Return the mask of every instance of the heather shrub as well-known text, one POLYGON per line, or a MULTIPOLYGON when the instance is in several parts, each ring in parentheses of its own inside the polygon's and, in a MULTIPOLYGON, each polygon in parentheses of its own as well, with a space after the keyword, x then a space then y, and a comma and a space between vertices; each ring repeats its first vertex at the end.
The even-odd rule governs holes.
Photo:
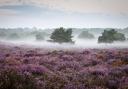
POLYGON ((128 65, 122 67, 123 73, 124 71, 127 75, 128 77, 128 65))
POLYGON ((41 75, 45 73, 50 73, 49 69, 47 69, 47 68, 43 66, 36 65, 32 64, 34 65, 31 64, 27 64, 29 65, 22 65, 20 68, 21 71, 24 72, 28 72, 34 75, 41 75))
POLYGON ((73 70, 77 70, 76 71, 80 69, 81 67, 81 66, 78 62, 74 61, 62 61, 64 62, 59 62, 57 66, 56 67, 57 70, 62 71, 66 70, 68 68, 73 70))
POLYGON ((4 63, 5 61, 5 57, 2 55, 0 55, 0 64, 4 63))
POLYGON ((15 59, 7 58, 5 61, 6 64, 11 66, 12 65, 20 65, 22 63, 20 61, 15 59))
POLYGON ((120 82, 120 89, 128 89, 128 77, 123 77, 120 82))
POLYGON ((118 89, 119 85, 118 87, 119 84, 118 81, 114 80, 108 80, 106 84, 107 88, 112 89, 118 89))
POLYGON ((96 87, 97 86, 104 88, 106 87, 106 84, 107 82, 104 77, 98 76, 93 74, 89 74, 87 77, 85 84, 87 87, 92 88, 96 87))
POLYGON ((73 61, 74 60, 73 56, 69 55, 63 55, 62 57, 63 61, 73 61))
POLYGON ((128 56, 124 57, 121 59, 124 63, 125 64, 127 65, 128 63, 128 56))
POLYGON ((117 67, 125 65, 127 65, 128 63, 127 59, 119 59, 121 60, 118 59, 116 60, 112 63, 112 65, 113 67, 117 67))
POLYGON ((118 61, 114 61, 112 64, 112 66, 117 67, 123 65, 123 62, 120 60, 116 60, 118 61))
POLYGON ((114 70, 111 70, 111 72, 109 72, 109 76, 108 77, 113 79, 118 78, 120 78, 125 75, 124 74, 121 70, 116 70, 118 69, 114 70))
POLYGON ((35 83, 33 78, 30 76, 24 75, 17 72, 11 69, 7 69, 9 70, 1 70, 0 75, 0 89, 36 89, 35 83))
POLYGON ((87 89, 86 86, 85 86, 82 84, 78 84, 68 83, 70 84, 66 84, 63 89, 87 89))
POLYGON ((59 51, 57 50, 53 51, 49 51, 35 48, 33 49, 19 48, 21 49, 14 47, 15 48, 7 47, 5 48, 4 46, 0 48, 0 89, 128 89, 128 64, 128 54, 128 49, 98 49, 84 49, 86 50, 80 52, 78 51, 62 51, 64 50, 59 51))
POLYGON ((43 85, 44 89, 63 89, 64 85, 68 84, 67 83, 67 80, 62 77, 58 75, 50 75, 52 76, 44 74, 41 79, 44 83, 44 87, 43 85))

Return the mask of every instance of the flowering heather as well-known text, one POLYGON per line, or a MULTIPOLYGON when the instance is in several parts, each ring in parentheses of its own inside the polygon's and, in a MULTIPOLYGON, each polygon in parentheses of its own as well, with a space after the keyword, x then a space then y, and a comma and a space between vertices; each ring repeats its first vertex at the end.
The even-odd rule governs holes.
POLYGON ((56 51, 44 51, 43 49, 31 48, 16 47, 0 45, 0 89, 128 89, 128 49, 86 49, 83 51, 64 51, 60 50, 56 51))

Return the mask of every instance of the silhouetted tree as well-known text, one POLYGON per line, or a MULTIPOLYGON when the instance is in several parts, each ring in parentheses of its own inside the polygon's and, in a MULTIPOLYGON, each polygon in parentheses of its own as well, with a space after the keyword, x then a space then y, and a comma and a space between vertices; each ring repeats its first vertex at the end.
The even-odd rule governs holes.
POLYGON ((67 30, 62 27, 55 29, 50 38, 51 38, 53 42, 63 43, 64 42, 73 42, 72 39, 72 29, 67 29, 67 30))
POLYGON ((121 33, 119 33, 116 31, 114 30, 116 29, 113 29, 109 30, 104 30, 104 33, 103 31, 102 36, 99 36, 98 41, 100 43, 111 43, 115 41, 122 41, 126 40, 125 35, 121 33))

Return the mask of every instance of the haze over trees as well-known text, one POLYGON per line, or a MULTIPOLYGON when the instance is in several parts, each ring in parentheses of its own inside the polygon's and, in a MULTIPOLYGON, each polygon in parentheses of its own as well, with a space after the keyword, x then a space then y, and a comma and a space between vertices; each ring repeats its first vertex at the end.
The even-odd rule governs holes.
POLYGON ((62 27, 55 29, 51 35, 51 37, 49 38, 51 38, 53 42, 64 43, 70 42, 68 43, 72 42, 70 43, 74 42, 72 40, 72 29, 66 29, 62 27))
POLYGON ((30 33, 33 35, 34 35, 36 40, 39 41, 43 41, 44 40, 47 35, 48 37, 48 34, 41 30, 36 31, 30 33))
POLYGON ((87 31, 82 31, 78 36, 78 38, 87 39, 93 39, 94 37, 95 36, 87 31))
POLYGON ((16 33, 12 33, 6 38, 9 39, 16 40, 20 38, 18 34, 16 33))
POLYGON ((6 37, 6 33, 4 31, 0 31, 0 38, 2 38, 6 37))
POLYGON ((110 29, 112 30, 104 30, 104 33, 103 31, 102 36, 99 36, 98 41, 100 43, 113 43, 115 41, 125 41, 126 39, 124 34, 122 33, 117 32, 115 29, 110 29))
POLYGON ((44 40, 44 36, 41 34, 39 33, 34 36, 36 36, 36 40, 40 41, 43 40, 44 40))
MULTIPOLYGON (((70 48, 70 46, 73 47, 87 47, 85 48, 92 47, 102 47, 99 45, 104 45, 102 46, 106 48, 106 44, 98 44, 101 43, 110 43, 115 42, 112 44, 107 45, 107 47, 123 47, 127 47, 128 40, 123 40, 128 38, 127 28, 123 29, 114 28, 116 34, 114 34, 114 39, 113 37, 111 41, 110 39, 111 37, 110 35, 105 38, 105 36, 102 37, 102 32, 103 34, 105 29, 107 33, 109 30, 113 28, 69 28, 64 28, 60 27, 62 28, 50 28, 46 29, 36 28, 38 29, 32 28, 0 28, 0 41, 3 42, 9 42, 19 44, 26 44, 40 46, 49 46, 49 44, 51 48, 53 46, 58 47, 63 47, 61 46, 68 47, 70 48), (63 45, 57 44, 55 43, 64 43, 63 45), (118 41, 118 45, 116 42, 113 41, 118 41), (99 37, 100 35, 101 37, 101 38, 99 37), (122 35, 124 34, 125 36, 122 35), (94 37, 96 38, 93 38, 94 37), (107 40, 108 39, 110 40, 107 40)), ((105 34, 107 34, 106 32, 105 34)))

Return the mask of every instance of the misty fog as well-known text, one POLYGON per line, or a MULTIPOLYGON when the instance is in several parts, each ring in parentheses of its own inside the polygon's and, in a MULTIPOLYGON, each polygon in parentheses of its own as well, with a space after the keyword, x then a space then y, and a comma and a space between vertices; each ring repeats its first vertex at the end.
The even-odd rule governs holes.
MULTIPOLYGON (((4 37, 1 36, 0 39, 1 42, 5 42, 7 44, 17 45, 21 46, 22 45, 26 45, 36 47, 47 48, 51 48, 55 49, 57 48, 66 49, 64 48, 71 49, 78 48, 82 49, 87 48, 128 48, 128 40, 121 42, 123 41, 119 42, 121 41, 110 43, 98 43, 98 37, 102 34, 103 30, 97 30, 97 33, 94 29, 92 30, 88 30, 88 32, 94 35, 94 38, 79 38, 78 36, 84 29, 80 30, 82 29, 73 30, 73 35, 72 33, 73 38, 71 39, 75 42, 74 44, 68 43, 61 43, 61 44, 53 42, 48 42, 47 40, 51 39, 50 38, 51 32, 52 34, 53 28, 51 31, 47 30, 34 30, 30 29, 32 30, 28 29, 30 30, 26 29, 28 30, 25 29, 21 31, 19 30, 14 29, 16 30, 6 31, 6 36, 4 37), (35 33, 42 33, 43 39, 41 40, 37 40, 36 37, 35 33), (16 33, 13 33, 14 32, 16 33)), ((126 38, 128 38, 126 32, 125 35, 126 33, 126 38)), ((1 31, 3 31, 2 29, 1 31)))

